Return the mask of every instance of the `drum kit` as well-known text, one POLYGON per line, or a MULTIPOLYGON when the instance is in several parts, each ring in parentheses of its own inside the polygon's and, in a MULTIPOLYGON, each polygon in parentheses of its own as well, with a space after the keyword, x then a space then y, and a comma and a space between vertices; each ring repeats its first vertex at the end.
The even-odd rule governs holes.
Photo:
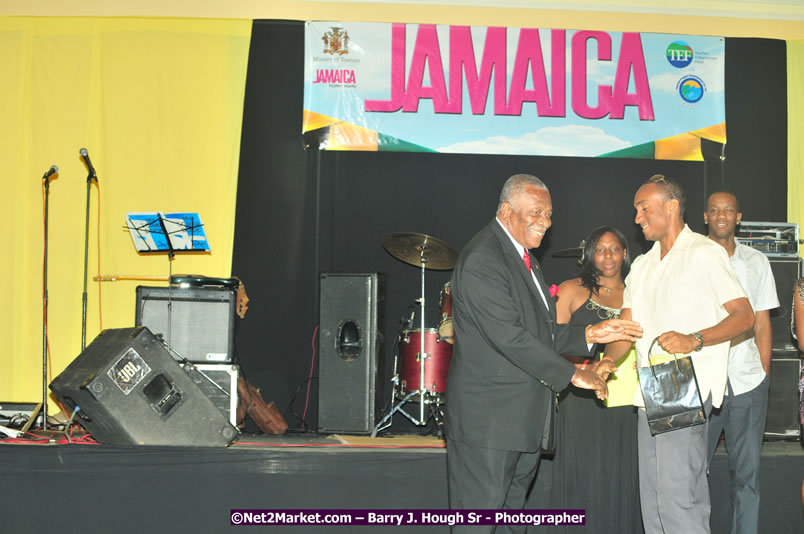
POLYGON ((452 293, 451 282, 447 282, 441 290, 439 304, 441 313, 438 328, 425 328, 425 270, 453 270, 457 257, 457 251, 445 242, 434 237, 419 233, 392 233, 385 238, 383 245, 387 252, 404 263, 420 268, 421 295, 416 300, 419 306, 420 326, 414 329, 412 318, 400 333, 398 339, 398 355, 395 360, 391 403, 392 409, 377 425, 371 435, 375 438, 378 432, 389 427, 394 413, 399 412, 417 426, 425 426, 432 415, 440 434, 443 421, 443 405, 446 401, 446 382, 453 349, 454 335, 452 311, 452 293), (404 404, 415 400, 418 396, 419 414, 415 417, 404 410, 404 404), (425 407, 429 407, 429 412, 425 414, 425 407))

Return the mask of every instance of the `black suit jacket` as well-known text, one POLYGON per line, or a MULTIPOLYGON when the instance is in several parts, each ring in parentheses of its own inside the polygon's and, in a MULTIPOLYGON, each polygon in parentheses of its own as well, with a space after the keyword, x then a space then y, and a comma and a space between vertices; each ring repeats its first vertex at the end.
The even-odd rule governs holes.
MULTIPOLYGON (((548 310, 515 246, 495 219, 475 236, 460 254, 453 274, 452 287, 455 342, 447 383, 446 421, 448 438, 484 448, 534 452, 541 446, 555 409, 555 393, 567 387, 574 372, 574 366, 559 354, 589 354, 583 326, 557 325, 552 301, 548 310)), ((545 296, 550 300, 547 286, 543 288, 545 296)))

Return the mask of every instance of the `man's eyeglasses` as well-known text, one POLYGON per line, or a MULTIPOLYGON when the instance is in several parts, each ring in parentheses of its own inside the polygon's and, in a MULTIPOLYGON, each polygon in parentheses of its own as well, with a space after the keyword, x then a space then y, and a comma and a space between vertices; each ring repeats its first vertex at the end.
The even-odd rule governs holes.
POLYGON ((649 178, 648 182, 653 183, 662 184, 670 200, 677 199, 677 197, 674 192, 674 188, 671 185, 666 179, 664 175, 660 174, 657 174, 649 178))

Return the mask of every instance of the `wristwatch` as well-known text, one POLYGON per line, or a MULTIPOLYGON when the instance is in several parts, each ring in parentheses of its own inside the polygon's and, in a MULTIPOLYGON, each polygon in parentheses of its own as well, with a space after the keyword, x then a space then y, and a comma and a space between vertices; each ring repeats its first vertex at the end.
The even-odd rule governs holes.
POLYGON ((693 350, 696 352, 700 351, 703 348, 704 344, 704 339, 702 335, 698 332, 694 332, 690 335, 694 337, 698 343, 696 347, 693 350))

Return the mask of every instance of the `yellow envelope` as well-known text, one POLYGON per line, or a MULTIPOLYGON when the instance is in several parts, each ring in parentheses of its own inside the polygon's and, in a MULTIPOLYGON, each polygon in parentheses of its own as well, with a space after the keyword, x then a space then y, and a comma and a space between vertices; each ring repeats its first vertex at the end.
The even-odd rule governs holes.
POLYGON ((634 397, 638 386, 637 377, 637 373, 635 368, 636 356, 636 351, 633 345, 631 349, 625 357, 616 362, 618 370, 611 375, 607 383, 608 391, 608 398, 604 401, 605 407, 629 406, 634 404, 634 397))

